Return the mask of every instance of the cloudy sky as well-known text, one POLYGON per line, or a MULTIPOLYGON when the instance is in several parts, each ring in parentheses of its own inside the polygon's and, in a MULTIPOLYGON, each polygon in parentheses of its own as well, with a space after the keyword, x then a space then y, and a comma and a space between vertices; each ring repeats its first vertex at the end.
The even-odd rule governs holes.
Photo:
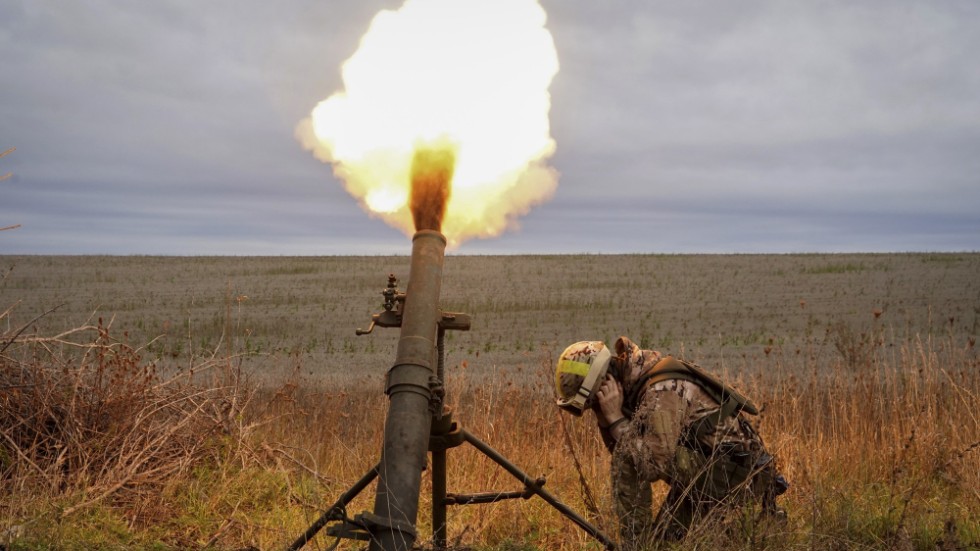
MULTIPOLYGON (((980 242, 980 4, 974 0, 922 2, 911 0, 790 2, 542 0, 562 66, 552 85, 551 123, 558 150, 550 162, 561 174, 556 196, 520 219, 520 229, 495 239, 463 243, 459 253, 665 252, 669 253, 911 251, 979 251, 980 242)), ((408 237, 364 213, 323 164, 299 146, 293 130, 317 102, 342 88, 339 65, 352 54, 375 13, 401 2, 368 0, 189 0, 156 2, 5 0, 0 8, 0 150, 18 148, 0 161, 0 174, 14 174, 0 183, 0 227, 21 224, 19 229, 0 232, 0 254, 408 254, 408 237)))

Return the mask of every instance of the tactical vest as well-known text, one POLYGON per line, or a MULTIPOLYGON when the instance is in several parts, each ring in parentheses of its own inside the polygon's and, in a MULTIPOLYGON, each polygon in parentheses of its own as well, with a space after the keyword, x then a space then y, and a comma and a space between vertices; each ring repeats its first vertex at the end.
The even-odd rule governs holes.
POLYGON ((693 382, 705 391, 720 407, 718 411, 699 420, 692 429, 696 436, 700 436, 703 432, 712 426, 720 423, 729 416, 736 417, 742 412, 752 415, 757 415, 760 411, 747 397, 697 366, 688 362, 667 356, 655 365, 643 385, 648 388, 665 380, 676 379, 693 382))
POLYGON ((741 453, 732 454, 722 450, 701 450, 700 441, 702 436, 729 417, 736 417, 742 412, 756 416, 760 411, 751 400, 694 364, 668 356, 663 359, 641 377, 636 399, 638 403, 646 389, 666 380, 677 379, 695 383, 720 405, 719 410, 700 419, 690 426, 684 435, 676 453, 675 468, 690 476, 693 491, 713 499, 722 499, 729 495, 735 488, 742 487, 753 477, 750 489, 763 495, 772 482, 770 456, 756 457, 741 453))

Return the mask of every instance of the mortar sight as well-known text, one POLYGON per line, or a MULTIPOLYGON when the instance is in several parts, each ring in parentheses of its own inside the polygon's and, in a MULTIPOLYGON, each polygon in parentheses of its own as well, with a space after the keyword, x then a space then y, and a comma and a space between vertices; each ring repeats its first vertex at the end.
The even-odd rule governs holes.
POLYGON ((355 334, 359 336, 371 333, 376 325, 383 327, 400 327, 406 294, 397 290, 397 277, 393 274, 389 274, 387 286, 381 292, 384 298, 383 307, 383 311, 372 315, 370 324, 367 329, 356 328, 355 334))
MULTIPOLYGON (((397 289, 398 280, 394 274, 389 274, 387 286, 381 292, 384 298, 383 311, 372 314, 370 323, 367 329, 356 328, 355 334, 359 336, 371 334, 376 326, 388 328, 401 327, 402 312, 406 294, 397 289)), ((438 326, 441 330, 459 330, 466 331, 470 329, 471 317, 464 313, 440 311, 438 326)))

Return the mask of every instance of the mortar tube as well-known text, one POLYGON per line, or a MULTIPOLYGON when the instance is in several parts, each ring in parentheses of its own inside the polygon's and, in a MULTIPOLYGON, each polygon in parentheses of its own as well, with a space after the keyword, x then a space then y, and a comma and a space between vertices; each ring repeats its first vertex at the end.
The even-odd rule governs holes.
POLYGON ((373 551, 400 551, 410 549, 415 541, 421 477, 426 461, 432 418, 430 407, 430 378, 435 375, 435 367, 432 363, 436 334, 440 317, 439 299, 446 240, 441 233, 431 230, 421 230, 414 234, 409 283, 406 292, 395 365, 388 372, 386 392, 389 396, 389 407, 384 430, 384 438, 369 549, 373 551))

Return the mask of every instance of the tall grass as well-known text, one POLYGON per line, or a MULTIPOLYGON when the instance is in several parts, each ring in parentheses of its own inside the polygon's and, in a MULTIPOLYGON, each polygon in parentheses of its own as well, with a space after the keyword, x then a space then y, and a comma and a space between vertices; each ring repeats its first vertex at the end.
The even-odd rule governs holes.
MULTIPOLYGON (((850 365, 845 355, 824 359, 808 373, 786 365, 797 357, 771 354, 767 371, 740 381, 740 386, 766 406, 758 424, 793 487, 781 500, 789 512, 789 524, 728 533, 720 540, 717 532, 696 532, 679 547, 692 550, 708 545, 729 549, 974 549, 980 540, 980 495, 980 367, 974 347, 946 338, 915 338, 900 343, 880 341, 867 364, 850 365)), ((498 377, 472 377, 459 365, 448 376, 458 421, 533 474, 547 476, 547 487, 584 514, 592 510, 589 495, 598 496, 598 508, 590 518, 612 535, 615 531, 608 478, 608 456, 597 436, 591 419, 575 420, 558 414, 552 403, 550 358, 542 358, 536 373, 509 372, 498 377)), ((504 548, 517 542, 541 549, 580 549, 591 544, 587 536, 540 500, 450 508, 450 532, 468 545, 504 548)), ((307 450, 320 465, 338 465, 352 483, 358 469, 349 462, 352 455, 362 456, 361 470, 373 464, 379 446, 378 433, 342 436, 338 431, 346 418, 322 418, 302 427, 307 450)), ((514 490, 520 486, 506 473, 474 451, 463 447, 449 451, 449 491, 514 490)), ((361 391, 360 408, 337 408, 336 415, 384 410, 377 387, 361 391)), ((309 389, 297 400, 311 408, 331 394, 320 394, 309 389)), ((286 426, 278 426, 273 436, 280 441, 299 436, 286 426)), ((428 534, 425 515, 429 501, 423 484, 421 533, 428 534)), ((343 487, 325 487, 324 500, 343 487)))
MULTIPOLYGON (((619 329, 644 328, 649 346, 664 345, 730 380, 765 407, 756 422, 792 486, 780 501, 790 515, 786 525, 740 525, 739 530, 697 530, 677 549, 969 549, 980 543, 980 363, 976 348, 976 315, 970 327, 970 304, 950 303, 951 319, 923 320, 918 307, 935 299, 917 296, 915 306, 893 293, 880 303, 834 318, 827 313, 855 308, 845 285, 811 292, 784 291, 778 304, 708 296, 684 318, 632 307, 632 275, 602 292, 551 286, 547 268, 557 260, 536 259, 504 266, 522 280, 541 267, 540 311, 504 291, 466 295, 459 289, 451 309, 485 314, 490 330, 450 339, 446 382, 454 419, 532 475, 546 477, 548 489, 611 535, 617 533, 609 487, 609 459, 590 418, 572 419, 556 411, 551 385, 554 356, 570 336, 613 338, 619 329), (754 321, 736 320, 722 314, 733 308, 754 321), (592 294, 603 302, 582 306, 581 296, 592 294)), ((223 282, 215 291, 222 306, 204 318, 211 337, 205 347, 192 322, 166 337, 173 347, 181 337, 195 353, 174 357, 134 343, 112 323, 85 322, 68 331, 46 330, 31 311, 27 321, 13 321, 23 302, 0 314, 0 544, 21 549, 74 548, 284 548, 378 460, 387 401, 383 393, 383 368, 367 364, 392 356, 392 337, 380 335, 330 354, 330 370, 297 349, 257 354, 249 350, 278 319, 262 319, 261 294, 223 282)), ((536 498, 449 508, 449 537, 455 546, 494 550, 599 548, 586 535, 542 501, 536 498)), ((518 481, 465 444, 449 451, 448 490, 459 493, 520 490, 518 481)), ((891 290, 905 286, 904 274, 886 257, 862 262, 863 271, 836 269, 854 262, 824 258, 780 259, 808 277, 834 278, 877 273, 891 290)), ((419 522, 420 544, 429 545, 430 473, 424 471, 419 522)), ((947 259, 920 261, 931 270, 961 268, 977 258, 947 259)), ((303 262, 299 267, 282 266, 272 275, 303 277, 321 265, 303 262)), ((347 507, 350 515, 373 508, 373 486, 347 507)), ((656 288, 701 289, 669 274, 656 288)), ((374 291, 369 285, 348 283, 345 292, 374 291)), ((322 549, 333 542, 323 534, 309 546, 322 549)), ((342 337, 328 331, 319 336, 340 344, 342 337)), ((25 277, 14 284, 26 288, 38 282, 25 277)))
MULTIPOLYGON (((280 387, 260 389, 250 401, 218 376, 193 385, 176 373, 165 379, 140 363, 131 348, 110 341, 100 329, 84 362, 54 363, 40 342, 20 350, 20 361, 4 356, 3 492, 0 496, 7 537, 25 548, 69 543, 109 547, 157 545, 282 548, 378 460, 386 402, 379 378, 350 379, 343 388, 329 387, 305 375, 299 365, 280 387)), ((765 405, 760 428, 793 488, 782 500, 791 518, 786 526, 720 537, 714 532, 694 533, 680 548, 691 549, 707 544, 727 549, 963 549, 980 541, 978 526, 980 475, 980 377, 975 352, 946 339, 913 339, 861 368, 847 365, 843 356, 830 365, 802 376, 774 356, 768 373, 739 381, 743 388, 765 405)), ((559 414, 551 404, 550 358, 542 356, 535 371, 473 376, 461 362, 448 370, 449 398, 456 420, 535 476, 546 476, 548 488, 611 534, 616 534, 608 478, 608 457, 589 419, 575 420, 559 414)), ((450 538, 460 545, 495 548, 580 549, 592 545, 588 537, 537 498, 492 504, 450 507, 450 538)), ((449 488, 455 492, 520 490, 518 481, 465 444, 449 451, 449 488)), ((429 533, 429 474, 424 472, 419 530, 423 544, 429 533)), ((372 508, 373 487, 348 508, 351 514, 372 508)))
POLYGON ((805 378, 779 371, 753 390, 768 404, 763 427, 795 487, 789 497, 799 543, 828 549, 840 546, 898 549, 951 549, 980 542, 980 493, 980 395, 980 364, 972 344, 959 343, 950 338, 915 337, 904 342, 870 341, 869 362, 855 365, 849 353, 829 365, 829 376, 816 368, 805 378))
MULTIPOLYGON (((84 535, 90 527, 98 533, 118 522, 123 534, 136 527, 148 526, 172 513, 172 505, 159 496, 187 479, 196 468, 223 463, 241 456, 249 434, 243 418, 251 392, 227 359, 199 364, 186 371, 163 372, 141 358, 141 350, 110 335, 110 325, 99 318, 96 324, 80 326, 50 337, 30 333, 25 326, 0 334, 0 504, 4 520, 0 527, 0 544, 16 543, 24 534, 44 534, 40 541, 57 545, 79 539, 88 544, 99 544, 103 535, 91 541, 84 535)), ((10 313, 0 313, 0 322, 10 313)))

